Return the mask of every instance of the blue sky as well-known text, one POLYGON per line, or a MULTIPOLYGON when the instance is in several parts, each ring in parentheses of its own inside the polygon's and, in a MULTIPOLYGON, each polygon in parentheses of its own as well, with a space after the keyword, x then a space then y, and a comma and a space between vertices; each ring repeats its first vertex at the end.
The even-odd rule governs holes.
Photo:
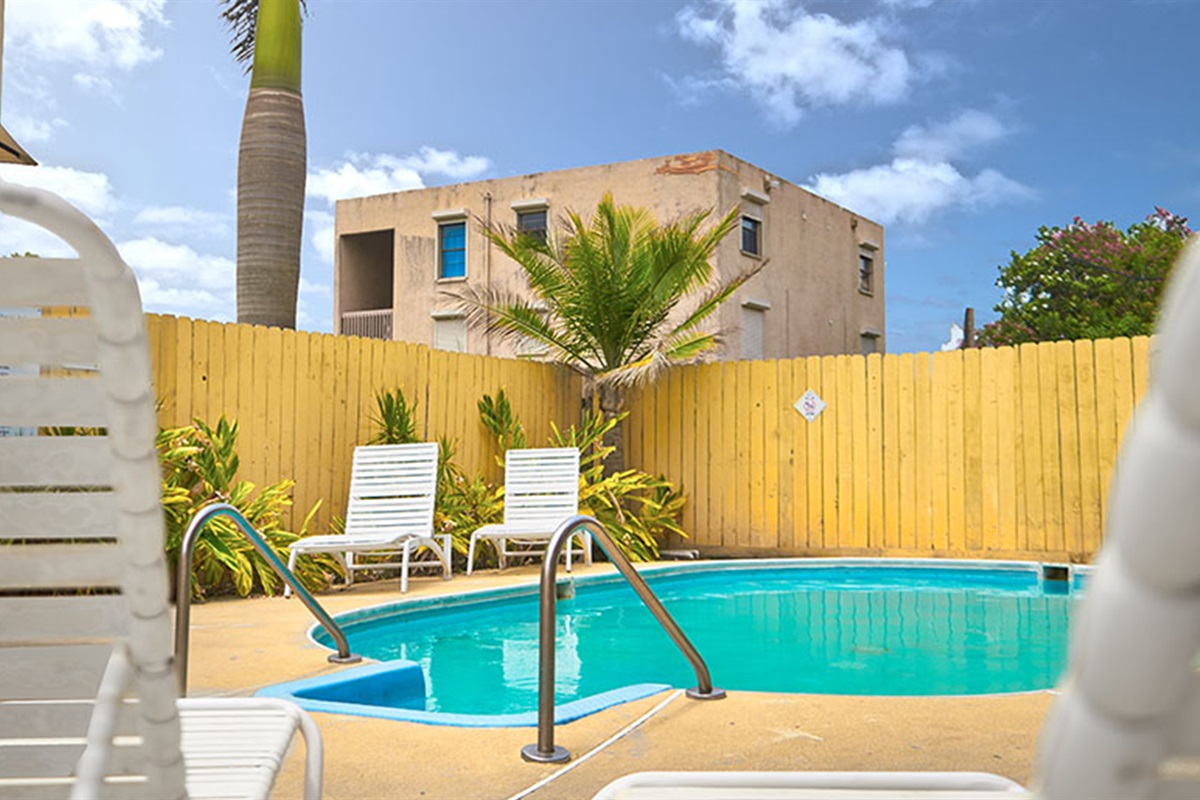
MULTIPOLYGON (((303 49, 309 171, 299 328, 331 330, 333 199, 372 193, 717 148, 724 149, 885 224, 888 351, 936 350, 969 305, 981 324, 994 317, 997 268, 1012 250, 1029 249, 1039 224, 1067 224, 1075 216, 1127 226, 1160 206, 1193 218, 1200 199, 1200 112, 1192 86, 1200 2, 979 2, 972 0, 605 2, 394 2, 390 0, 310 0, 303 49)), ((230 56, 216 0, 8 0, 1 118, 41 167, 4 167, 1 176, 58 190, 98 220, 136 271, 148 310, 227 321, 234 317, 235 188, 237 144, 248 79, 230 56)), ((57 246, 9 219, 0 224, 5 250, 55 254, 57 246)))

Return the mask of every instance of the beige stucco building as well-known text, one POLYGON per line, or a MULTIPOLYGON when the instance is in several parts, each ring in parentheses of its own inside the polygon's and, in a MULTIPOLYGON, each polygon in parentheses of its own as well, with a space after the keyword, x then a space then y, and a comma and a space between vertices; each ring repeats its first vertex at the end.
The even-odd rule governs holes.
POLYGON ((718 325, 732 332, 718 357, 730 359, 875 352, 885 351, 884 232, 881 226, 758 167, 718 150, 429 188, 339 201, 336 208, 335 332, 403 340, 478 354, 513 355, 512 349, 497 337, 469 327, 453 293, 464 288, 524 291, 524 274, 482 235, 482 223, 543 230, 568 209, 587 216, 607 191, 617 203, 647 207, 661 222, 709 207, 719 214, 738 207, 742 225, 719 246, 712 263, 718 276, 736 275, 751 260, 767 260, 766 266, 719 310, 718 325))

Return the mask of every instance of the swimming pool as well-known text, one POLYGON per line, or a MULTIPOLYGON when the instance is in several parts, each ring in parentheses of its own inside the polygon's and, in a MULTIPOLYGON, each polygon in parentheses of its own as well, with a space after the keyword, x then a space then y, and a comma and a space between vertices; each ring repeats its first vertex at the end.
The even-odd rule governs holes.
MULTIPOLYGON (((806 560, 707 562, 647 570, 642 574, 707 661, 714 683, 728 690, 869 695, 983 694, 1044 689, 1054 685, 1065 665, 1067 633, 1076 580, 1047 581, 1040 564, 980 562, 806 560)), ((354 651, 387 664, 346 671, 327 679, 285 685, 283 694, 314 710, 334 710, 450 724, 532 724, 536 708, 538 632, 536 586, 391 604, 338 616, 354 651)), ((695 683, 690 666, 619 576, 592 576, 574 581, 574 597, 558 601, 556 695, 562 722, 621 701, 695 683)), ((313 638, 329 645, 322 631, 313 638)))

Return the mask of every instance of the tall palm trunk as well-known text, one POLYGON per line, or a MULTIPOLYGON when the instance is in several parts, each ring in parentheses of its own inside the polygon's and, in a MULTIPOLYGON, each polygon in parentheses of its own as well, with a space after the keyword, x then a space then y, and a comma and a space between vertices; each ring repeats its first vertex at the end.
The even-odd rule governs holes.
POLYGON ((299 0, 259 0, 252 79, 242 126, 238 163, 237 308, 239 322, 286 328, 295 328, 306 175, 306 139, 303 103, 300 90, 300 63, 301 33, 299 0))
MULTIPOLYGON (((613 451, 604 462, 604 475, 611 475, 625 470, 626 464, 624 440, 625 425, 623 419, 603 436, 602 443, 605 447, 612 447, 613 451)), ((596 403, 606 419, 612 419, 624 410, 624 399, 622 390, 610 385, 601 385, 595 389, 596 403)))

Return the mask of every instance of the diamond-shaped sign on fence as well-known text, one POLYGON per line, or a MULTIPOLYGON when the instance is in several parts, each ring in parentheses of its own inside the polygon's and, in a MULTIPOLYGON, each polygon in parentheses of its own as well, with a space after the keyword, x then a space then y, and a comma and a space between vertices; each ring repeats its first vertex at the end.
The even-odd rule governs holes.
POLYGON ((814 392, 809 388, 794 405, 797 411, 810 423, 816 419, 822 412, 826 406, 825 402, 814 392))

